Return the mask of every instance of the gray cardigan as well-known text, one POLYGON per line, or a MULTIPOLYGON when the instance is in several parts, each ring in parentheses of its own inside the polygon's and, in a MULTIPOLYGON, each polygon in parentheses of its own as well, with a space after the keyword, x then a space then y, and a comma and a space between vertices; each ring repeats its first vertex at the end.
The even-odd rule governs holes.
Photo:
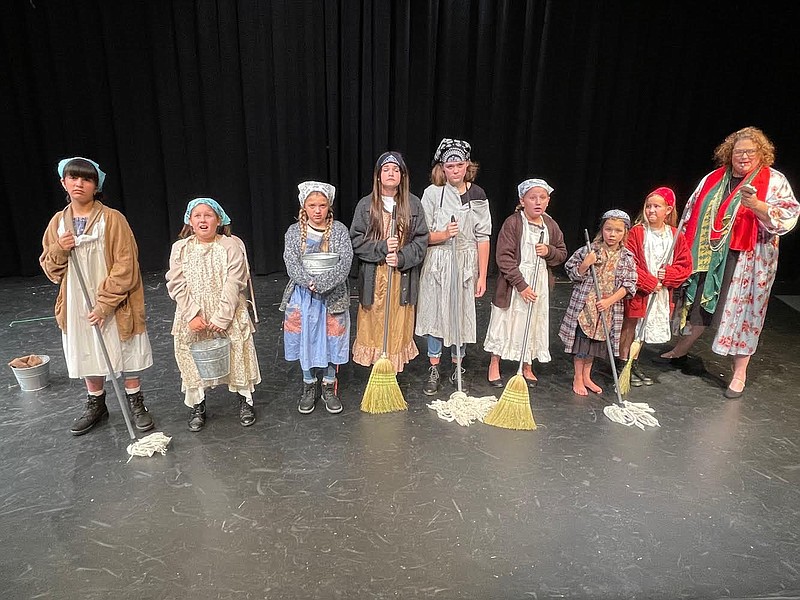
POLYGON ((288 229, 285 235, 284 259, 288 275, 290 279, 285 289, 279 310, 284 311, 296 285, 308 287, 313 283, 316 289, 316 293, 324 297, 328 312, 332 314, 338 314, 349 310, 349 288, 347 280, 351 266, 353 255, 353 251, 347 226, 335 220, 332 225, 328 252, 338 253, 340 257, 339 262, 332 270, 313 275, 306 271, 302 262, 302 257, 300 245, 301 235, 299 222, 292 224, 288 229))
MULTIPOLYGON (((375 277, 378 264, 384 263, 388 252, 386 239, 368 240, 366 236, 369 223, 369 211, 372 198, 370 194, 361 199, 356 207, 350 230, 350 234, 354 252, 359 261, 358 284, 360 303, 364 306, 372 306, 374 299, 375 277)), ((403 246, 398 249, 398 264, 397 268, 400 272, 400 305, 416 304, 418 296, 420 266, 425 257, 428 242, 429 232, 421 202, 415 195, 409 193, 409 201, 411 216, 409 238, 403 246)))

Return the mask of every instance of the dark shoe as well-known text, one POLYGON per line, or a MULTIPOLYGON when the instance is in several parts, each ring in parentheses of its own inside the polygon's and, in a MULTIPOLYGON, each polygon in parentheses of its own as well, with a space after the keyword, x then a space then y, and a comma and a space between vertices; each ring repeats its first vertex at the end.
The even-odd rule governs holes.
POLYGON ((660 364, 668 364, 675 368, 680 368, 684 367, 687 363, 688 359, 688 353, 679 357, 665 357, 659 356, 653 359, 653 362, 660 364))
POLYGON ((148 411, 143 402, 143 395, 141 390, 133 394, 126 394, 134 424, 137 430, 144 432, 154 428, 154 423, 148 411))
POLYGON ((643 383, 642 379, 636 374, 632 366, 630 374, 630 385, 633 387, 642 387, 643 383))
POLYGON ((104 391, 100 396, 87 395, 87 399, 85 411, 78 419, 76 419, 70 429, 71 433, 75 436, 79 436, 88 432, 99 420, 108 415, 108 411, 105 402, 106 395, 104 391))
POLYGON ((430 396, 435 395, 439 391, 440 385, 440 376, 438 368, 438 365, 431 365, 429 369, 429 375, 423 386, 423 394, 430 396))
POLYGON ((248 403, 246 398, 240 395, 237 395, 239 399, 239 415, 240 423, 243 427, 247 427, 255 423, 256 418, 253 406, 248 403))
POLYGON ((334 414, 342 412, 343 408, 342 404, 335 392, 335 383, 328 383, 322 382, 322 396, 327 412, 334 414))
POLYGON ((487 377, 487 381, 490 386, 496 388, 500 388, 504 387, 504 384, 502 378, 499 378, 495 380, 489 380, 487 377))
MULTIPOLYGON (((451 384, 455 387, 457 386, 457 378, 458 376, 457 371, 458 367, 454 363, 453 367, 453 371, 450 377, 451 384)), ((461 367, 461 372, 462 388, 464 384, 464 376, 466 371, 464 367, 461 367)))
POLYGON ((646 375, 642 370, 639 364, 638 360, 634 360, 632 364, 631 373, 631 385, 638 387, 642 385, 649 386, 654 384, 653 379, 646 375), (634 383, 634 377, 640 382, 637 384, 634 383))
POLYGON ((303 383, 303 392, 298 405, 298 411, 302 414, 308 414, 314 411, 316 399, 316 381, 312 383, 303 383))
POLYGON ((205 401, 203 401, 191 408, 191 410, 188 425, 189 430, 193 432, 198 432, 204 427, 206 419, 206 408, 205 401))
POLYGON ((524 378, 526 382, 529 389, 533 389, 537 387, 538 383, 538 380, 534 379, 532 379, 524 378))
POLYGON ((743 383, 743 387, 741 391, 736 391, 732 390, 730 386, 727 387, 723 394, 724 397, 728 399, 737 399, 742 397, 745 388, 744 386, 744 382, 741 382, 741 380, 735 378, 736 381, 743 383))

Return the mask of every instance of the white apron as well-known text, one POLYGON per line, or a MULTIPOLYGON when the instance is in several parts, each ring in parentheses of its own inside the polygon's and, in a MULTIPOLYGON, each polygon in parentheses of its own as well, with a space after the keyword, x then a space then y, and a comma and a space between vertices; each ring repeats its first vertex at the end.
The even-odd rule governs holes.
MULTIPOLYGON (((95 303, 95 292, 106 277, 108 270, 105 259, 105 220, 102 215, 93 227, 91 233, 76 237, 76 246, 70 255, 65 284, 66 332, 62 333, 62 341, 68 372, 70 378, 82 378, 108 375, 108 368, 94 331, 87 318, 89 312, 73 264, 78 259, 91 301, 95 303)), ((152 351, 146 331, 135 335, 125 341, 120 340, 114 315, 105 319, 102 329, 105 342, 115 374, 141 371, 152 365, 152 351)), ((66 231, 62 217, 58 230, 59 236, 66 231)))
MULTIPOLYGON (((523 212, 518 213, 523 222, 523 231, 521 239, 521 262, 519 268, 526 282, 531 285, 535 269, 539 269, 534 291, 538 296, 533 306, 527 346, 525 350, 523 362, 531 364, 534 359, 542 363, 548 362, 552 359, 549 351, 549 283, 547 267, 545 261, 535 255, 535 246, 539 239, 540 233, 544 232, 543 244, 549 243, 549 234, 546 226, 540 227, 529 224, 523 212)), ((522 298, 517 289, 512 289, 509 308, 498 308, 493 303, 484 347, 486 351, 499 356, 504 360, 520 361, 525 325, 529 305, 522 298)))

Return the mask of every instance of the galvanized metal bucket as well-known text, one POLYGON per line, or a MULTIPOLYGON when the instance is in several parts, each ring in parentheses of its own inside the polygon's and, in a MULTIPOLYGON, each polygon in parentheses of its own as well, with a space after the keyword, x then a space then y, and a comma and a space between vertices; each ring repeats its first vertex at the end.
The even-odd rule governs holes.
POLYGON ((25 368, 21 368, 11 367, 22 391, 35 391, 43 389, 49 385, 50 371, 49 367, 50 357, 47 355, 38 355, 42 362, 41 364, 25 368))
POLYGON ((227 376, 230 372, 230 340, 226 337, 222 337, 195 342, 190 345, 192 356, 201 378, 205 380, 212 380, 221 378, 227 376))

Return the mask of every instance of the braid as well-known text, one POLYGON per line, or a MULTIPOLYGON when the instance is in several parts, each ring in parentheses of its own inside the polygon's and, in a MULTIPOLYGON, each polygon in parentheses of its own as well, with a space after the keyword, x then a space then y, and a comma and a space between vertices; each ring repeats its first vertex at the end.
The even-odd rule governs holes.
POLYGON ((298 218, 300 226, 301 238, 300 251, 301 255, 305 253, 306 246, 307 232, 307 222, 308 218, 305 209, 301 207, 298 218))
POLYGON ((333 220, 333 216, 332 209, 329 208, 326 219, 326 226, 320 247, 320 250, 324 252, 328 252, 333 220))

